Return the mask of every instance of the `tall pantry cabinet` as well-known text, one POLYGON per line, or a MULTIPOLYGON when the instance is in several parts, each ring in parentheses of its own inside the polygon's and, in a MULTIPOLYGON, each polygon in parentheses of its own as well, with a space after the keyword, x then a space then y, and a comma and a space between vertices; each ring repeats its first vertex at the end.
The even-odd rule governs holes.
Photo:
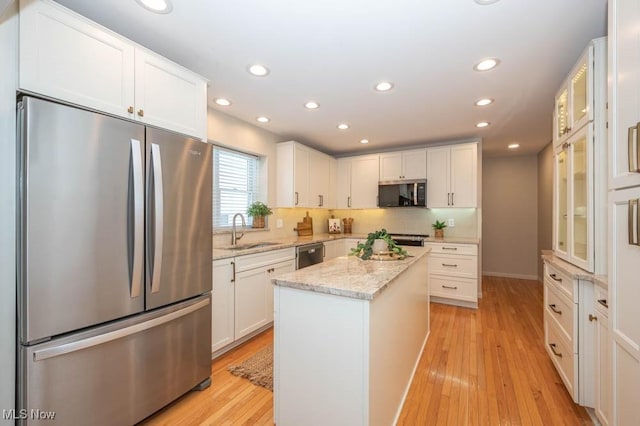
POLYGON ((608 279, 609 317, 608 332, 610 341, 612 370, 611 385, 612 417, 608 423, 614 425, 640 425, 640 406, 638 398, 640 394, 640 318, 638 307, 640 300, 640 277, 638 266, 640 262, 640 35, 640 2, 628 0, 608 0, 609 36, 609 211, 609 264, 608 279))

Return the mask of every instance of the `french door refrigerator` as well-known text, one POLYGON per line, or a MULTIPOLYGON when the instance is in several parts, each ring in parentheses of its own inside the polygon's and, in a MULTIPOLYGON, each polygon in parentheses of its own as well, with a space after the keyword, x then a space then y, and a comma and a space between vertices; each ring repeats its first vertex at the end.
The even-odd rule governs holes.
POLYGON ((136 123, 24 95, 18 104, 19 157, 18 162, 18 332, 17 417, 25 423, 126 425, 136 423, 195 387, 209 385, 211 354, 211 145, 136 123))

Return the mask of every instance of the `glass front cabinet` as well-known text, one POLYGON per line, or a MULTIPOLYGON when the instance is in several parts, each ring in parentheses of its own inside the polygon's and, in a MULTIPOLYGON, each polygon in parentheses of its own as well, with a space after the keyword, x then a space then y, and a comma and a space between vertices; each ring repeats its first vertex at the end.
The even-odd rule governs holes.
POLYGON ((555 161, 554 232, 554 249, 557 255, 577 266, 588 271, 593 272, 594 213, 593 186, 593 125, 588 125, 572 135, 556 152, 555 161))
POLYGON ((588 122, 593 120, 593 96, 594 48, 594 44, 591 42, 579 60, 574 67, 557 93, 555 99, 555 105, 553 125, 553 137, 554 147, 558 148, 575 132, 579 130, 588 122))

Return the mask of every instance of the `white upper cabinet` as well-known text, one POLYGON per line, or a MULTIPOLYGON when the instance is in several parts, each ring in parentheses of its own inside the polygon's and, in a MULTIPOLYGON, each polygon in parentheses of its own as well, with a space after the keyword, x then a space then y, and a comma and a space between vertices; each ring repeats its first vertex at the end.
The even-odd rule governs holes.
POLYGON ((640 68, 640 28, 638 24, 640 17, 640 3, 636 1, 618 1, 609 0, 609 7, 609 80, 609 108, 608 112, 609 128, 609 189, 615 189, 640 185, 640 78, 637 73, 640 68))
MULTIPOLYGON (((562 142, 554 149, 554 193, 553 248, 556 255, 573 264, 590 272, 601 274, 606 273, 606 245, 600 242, 606 240, 606 113, 605 109, 606 79, 606 39, 591 40, 587 49, 566 80, 573 83, 581 79, 579 69, 588 74, 589 88, 583 102, 581 96, 574 96, 569 115, 575 118, 573 128, 562 136, 562 142), (589 66, 585 65, 585 57, 590 58, 589 66)), ((569 89, 581 93, 582 89, 569 89)))
POLYGON ((354 208, 362 209, 367 208, 376 208, 377 204, 379 173, 379 154, 340 158, 337 162, 337 185, 336 190, 337 198, 336 202, 339 209, 354 208))
POLYGON ((593 65, 594 57, 594 46, 590 44, 579 59, 561 87, 556 94, 555 102, 553 142, 555 147, 563 143, 570 134, 581 129, 586 123, 593 120, 594 116, 594 93, 593 89, 594 69, 593 65))
POLYGON ((467 207, 477 207, 478 164, 478 143, 473 143, 427 148, 427 206, 431 208, 452 207, 462 208, 467 207))
POLYGON ((380 154, 380 164, 379 181, 407 180, 426 179, 427 173, 426 148, 397 152, 386 153, 380 154))
POLYGON ((335 179, 332 175, 335 171, 334 159, 327 155, 296 142, 292 141, 277 144, 277 207, 334 208, 333 201, 334 197, 330 195, 331 186, 335 179))
POLYGON ((148 50, 137 48, 135 55, 135 119, 151 125, 206 139, 206 82, 203 78, 184 68, 148 50))
POLYGON ((118 116, 137 120, 142 122, 206 140, 206 80, 176 64, 51 1, 45 0, 22 0, 20 6, 20 70, 19 85, 20 89, 118 116))

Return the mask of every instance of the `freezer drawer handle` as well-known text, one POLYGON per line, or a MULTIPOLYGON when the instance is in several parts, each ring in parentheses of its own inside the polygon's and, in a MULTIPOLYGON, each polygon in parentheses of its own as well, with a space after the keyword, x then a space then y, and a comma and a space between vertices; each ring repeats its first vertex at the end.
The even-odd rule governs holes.
POLYGON ((39 361, 63 355, 96 346, 129 336, 161 325, 167 323, 196 311, 210 304, 210 299, 208 298, 193 305, 154 319, 118 330, 74 342, 36 351, 33 354, 34 361, 39 361))
POLYGON ((160 284, 162 268, 163 236, 163 188, 162 169, 160 149, 159 145, 151 143, 151 160, 153 172, 154 215, 155 228, 153 237, 154 241, 154 249, 152 267, 152 273, 151 292, 156 294, 160 289, 160 284))
POLYGON ((139 140, 130 139, 133 186, 133 222, 134 226, 133 233, 132 268, 130 282, 130 292, 131 298, 139 297, 141 293, 141 284, 143 273, 142 269, 144 260, 143 254, 144 250, 144 183, 142 159, 140 148, 141 144, 139 140))

